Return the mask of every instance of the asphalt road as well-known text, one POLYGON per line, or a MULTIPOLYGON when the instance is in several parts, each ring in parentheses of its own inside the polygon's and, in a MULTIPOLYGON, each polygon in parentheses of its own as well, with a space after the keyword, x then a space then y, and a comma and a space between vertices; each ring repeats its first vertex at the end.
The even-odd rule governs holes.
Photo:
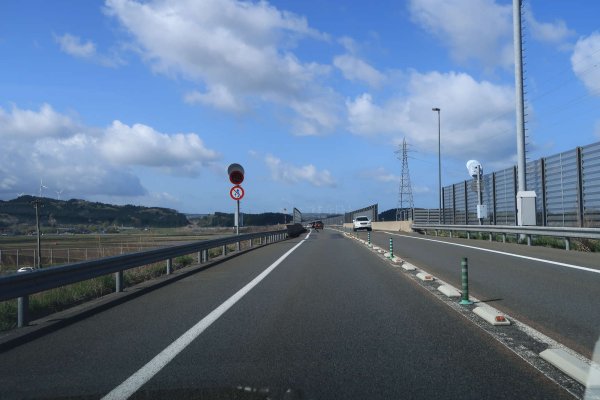
MULTIPOLYGON (((462 257, 467 257, 469 264, 469 290, 472 295, 535 328, 543 333, 588 357, 592 357, 594 346, 600 335, 600 308, 597 303, 600 298, 600 273, 574 269, 549 263, 486 251, 491 250, 585 267, 600 271, 600 255, 593 253, 587 253, 548 248, 476 240, 441 238, 416 234, 393 234, 381 232, 372 232, 372 242, 386 249, 392 237, 395 254, 460 289, 460 263, 462 257), (458 246, 454 244, 476 247, 481 249, 458 246)), ((360 231, 359 236, 366 239, 368 233, 360 231)))
MULTIPOLYGON (((313 234, 257 284, 169 361, 158 367, 132 398, 281 399, 565 399, 571 396, 474 325, 370 251, 335 232, 326 230, 313 234)), ((101 398, 118 386, 213 311, 301 241, 303 237, 260 248, 99 313, 0 354, 0 398, 101 398)))

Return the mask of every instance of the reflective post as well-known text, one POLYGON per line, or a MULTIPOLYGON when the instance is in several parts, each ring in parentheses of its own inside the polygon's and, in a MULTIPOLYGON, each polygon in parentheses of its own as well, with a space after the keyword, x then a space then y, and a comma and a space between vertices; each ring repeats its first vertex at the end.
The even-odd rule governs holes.
POLYGON ((371 247, 371 232, 368 232, 368 246, 371 247))
POLYGON ((390 258, 392 259, 394 257, 393 254, 393 240, 391 237, 389 240, 389 246, 390 258))
POLYGON ((463 257, 461 263, 461 274, 462 292, 462 296, 461 300, 459 304, 463 305, 467 305, 474 304, 469 300, 469 296, 468 273, 468 259, 465 257, 463 257))
POLYGON ((115 273, 115 291, 118 292, 122 292, 123 290, 123 271, 119 271, 115 273))
POLYGON ((29 319, 29 300, 28 296, 23 296, 25 297, 19 297, 18 300, 18 316, 17 314, 18 320, 18 327, 23 327, 28 325, 29 319))
POLYGON ((166 274, 169 275, 172 273, 172 260, 173 259, 169 258, 166 263, 166 274))

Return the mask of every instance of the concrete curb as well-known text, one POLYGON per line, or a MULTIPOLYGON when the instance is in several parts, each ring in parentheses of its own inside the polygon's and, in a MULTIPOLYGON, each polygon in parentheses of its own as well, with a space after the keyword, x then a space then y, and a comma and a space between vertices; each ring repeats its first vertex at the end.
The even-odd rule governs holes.
POLYGON ((590 368, 588 364, 576 357, 566 352, 565 350, 556 348, 550 348, 539 353, 540 357, 550 363, 563 372, 583 385, 586 385, 587 379, 589 374, 590 368))
POLYGON ((510 321, 501 313, 495 309, 488 307, 479 306, 473 309, 473 313, 474 313, 489 323, 493 325, 510 325, 510 321))
POLYGON ((458 291, 458 290, 451 286, 445 284, 438 287, 438 290, 442 293, 448 297, 452 298, 453 297, 460 297, 462 293, 458 291))

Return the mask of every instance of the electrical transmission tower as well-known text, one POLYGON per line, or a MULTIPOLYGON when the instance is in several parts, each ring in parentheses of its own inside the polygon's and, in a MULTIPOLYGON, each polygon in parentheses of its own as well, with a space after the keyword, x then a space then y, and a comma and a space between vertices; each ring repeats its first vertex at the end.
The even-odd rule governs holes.
POLYGON ((399 188, 399 192, 398 203, 396 211, 396 221, 406 220, 412 217, 412 211, 414 207, 411 182, 408 164, 408 153, 406 141, 404 137, 402 146, 402 150, 394 151, 397 155, 398 159, 402 161, 402 170, 399 188))

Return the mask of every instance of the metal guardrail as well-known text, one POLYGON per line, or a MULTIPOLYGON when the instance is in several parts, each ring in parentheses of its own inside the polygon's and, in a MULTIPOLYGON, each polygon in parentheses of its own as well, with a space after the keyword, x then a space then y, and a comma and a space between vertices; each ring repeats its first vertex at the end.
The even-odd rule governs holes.
POLYGON ((429 225, 413 224, 412 229, 416 231, 425 231, 429 230, 440 231, 449 231, 451 235, 455 231, 483 233, 501 233, 505 242, 507 234, 517 235, 526 235, 528 244, 531 245, 531 236, 545 236, 563 238, 565 241, 565 246, 566 250, 570 250, 570 240, 573 238, 580 238, 600 240, 600 228, 594 228, 557 227, 527 226, 482 225, 429 225))
POLYGON ((116 291, 120 292, 123 288, 123 271, 129 269, 166 261, 167 274, 171 274, 173 258, 199 252, 199 261, 208 261, 209 257, 208 250, 222 247, 224 256, 227 252, 226 245, 237 244, 238 251, 240 242, 249 241, 251 248, 254 239, 261 239, 260 244, 266 244, 285 239, 288 235, 287 230, 272 231, 240 235, 145 251, 52 267, 0 277, 0 301, 18 298, 18 327, 28 324, 28 296, 35 293, 91 279, 116 272, 116 291))

